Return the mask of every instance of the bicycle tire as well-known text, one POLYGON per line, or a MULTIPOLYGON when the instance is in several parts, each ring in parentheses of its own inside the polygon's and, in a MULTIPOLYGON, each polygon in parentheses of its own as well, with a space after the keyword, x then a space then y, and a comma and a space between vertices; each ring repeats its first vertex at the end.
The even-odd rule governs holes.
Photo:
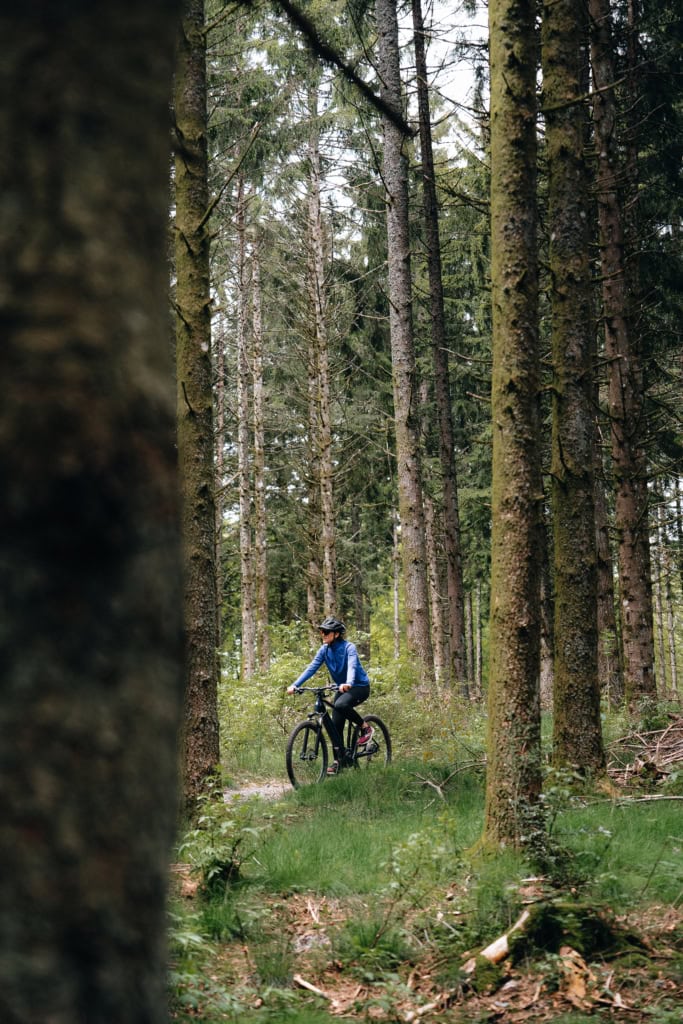
POLYGON ((316 723, 309 721, 302 721, 295 726, 288 739, 286 750, 286 764, 289 780, 295 789, 320 782, 326 777, 328 758, 328 751, 326 742, 320 726, 316 723))
POLYGON ((392 747, 390 733, 383 721, 377 715, 364 715, 363 722, 372 725, 375 733, 367 746, 357 747, 354 762, 357 767, 367 769, 373 766, 385 767, 390 764, 392 757, 392 747))

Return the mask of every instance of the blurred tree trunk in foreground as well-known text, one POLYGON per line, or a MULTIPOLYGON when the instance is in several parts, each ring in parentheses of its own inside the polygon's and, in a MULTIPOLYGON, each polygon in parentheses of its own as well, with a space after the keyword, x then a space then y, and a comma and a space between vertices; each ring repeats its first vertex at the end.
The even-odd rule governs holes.
POLYGON ((0 663, 2 667, 0 788, 3 812, 0 827, 0 1019, 6 1022, 149 1024, 166 1020, 165 894, 167 859, 176 820, 176 744, 182 689, 182 599, 172 374, 167 307, 168 110, 177 6, 167 0, 94 0, 89 4, 30 0, 0 14, 2 40, 0 131, 7 144, 0 155, 1 373, 7 386, 0 411, 0 468, 4 485, 0 510, 0 663))

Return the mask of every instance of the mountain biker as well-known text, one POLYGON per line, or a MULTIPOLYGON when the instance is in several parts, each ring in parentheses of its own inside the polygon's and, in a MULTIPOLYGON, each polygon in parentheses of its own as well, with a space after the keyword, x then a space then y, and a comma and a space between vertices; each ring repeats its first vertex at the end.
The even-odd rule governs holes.
POLYGON ((318 627, 321 634, 322 645, 311 662, 295 682, 288 687, 287 694, 293 694, 325 664, 332 680, 339 687, 328 725, 334 752, 334 760, 327 770, 327 774, 337 774, 343 757, 343 739, 344 723, 347 719, 360 728, 357 745, 365 745, 370 741, 374 733, 372 726, 364 724, 360 715, 355 711, 355 707, 367 700, 370 690, 369 678, 360 661, 355 645, 344 638, 346 628, 343 622, 329 615, 318 627))

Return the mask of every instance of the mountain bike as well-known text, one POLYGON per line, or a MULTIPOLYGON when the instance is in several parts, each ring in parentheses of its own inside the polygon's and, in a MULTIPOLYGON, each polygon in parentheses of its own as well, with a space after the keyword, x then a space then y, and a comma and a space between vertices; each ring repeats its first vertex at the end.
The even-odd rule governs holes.
MULTIPOLYGON (((294 788, 323 781, 327 777, 328 755, 328 739, 332 748, 333 746, 329 727, 331 723, 328 712, 334 704, 325 698, 325 694, 338 691, 336 686, 301 687, 299 692, 315 693, 314 708, 305 719, 295 726, 288 739, 286 749, 286 764, 288 776, 294 788)), ((369 769, 373 765, 385 766, 390 763, 392 749, 389 731, 380 718, 373 714, 363 717, 363 723, 371 724, 375 732, 368 744, 358 745, 357 741, 360 728, 350 721, 346 721, 343 739, 344 747, 339 770, 348 767, 369 769)))

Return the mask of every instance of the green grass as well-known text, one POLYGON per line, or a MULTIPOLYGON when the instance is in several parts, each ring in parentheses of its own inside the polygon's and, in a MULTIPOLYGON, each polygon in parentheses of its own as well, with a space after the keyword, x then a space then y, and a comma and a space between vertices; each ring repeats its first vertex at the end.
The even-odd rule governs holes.
MULTIPOLYGON (((193 916, 175 927, 176 1020, 254 1024, 327 1024, 341 1018, 328 1015, 318 997, 298 990, 292 981, 300 963, 286 914, 290 901, 298 892, 331 899, 340 908, 341 918, 326 926, 330 945, 320 950, 320 964, 334 960, 348 977, 368 986, 379 986, 391 1020, 392 986, 399 991, 401 970, 427 954, 436 957, 444 986, 458 986, 463 951, 478 949, 507 930, 520 913, 522 882, 535 868, 511 850, 487 858, 477 849, 483 821, 483 778, 477 769, 469 768, 451 776, 453 764, 400 760, 383 771, 347 771, 320 784, 289 792, 276 803, 251 803, 241 811, 218 802, 212 826, 187 849, 206 862, 233 849, 230 821, 239 833, 239 872, 221 897, 196 905, 193 916), (228 973, 221 975, 220 950, 230 944, 250 949, 251 972, 247 990, 239 990, 228 973)), ((564 851, 565 886, 548 892, 622 914, 650 904, 680 905, 683 900, 683 841, 679 801, 619 804, 598 798, 586 788, 578 793, 557 779, 552 838, 564 851)), ((567 1013, 555 1023, 584 1024, 582 1013, 567 1013)), ((651 1024, 670 1024, 666 1002, 651 1024)))
POLYGON ((557 836, 573 853, 594 897, 626 908, 645 901, 679 905, 683 899, 683 825, 680 802, 655 801, 651 802, 621 804, 606 802, 565 812, 558 821, 557 836))
POLYGON ((285 801, 288 815, 285 826, 270 834, 252 861, 244 865, 244 877, 247 882, 273 891, 308 890, 329 895, 373 894, 387 882, 386 864, 394 848, 408 835, 433 828, 441 811, 449 810, 449 824, 440 829, 452 848, 465 848, 474 842, 481 829, 482 800, 480 782, 470 776, 462 776, 459 787, 452 785, 442 802, 432 789, 422 784, 407 767, 390 766, 387 770, 375 772, 346 772, 319 785, 292 792, 285 801))

